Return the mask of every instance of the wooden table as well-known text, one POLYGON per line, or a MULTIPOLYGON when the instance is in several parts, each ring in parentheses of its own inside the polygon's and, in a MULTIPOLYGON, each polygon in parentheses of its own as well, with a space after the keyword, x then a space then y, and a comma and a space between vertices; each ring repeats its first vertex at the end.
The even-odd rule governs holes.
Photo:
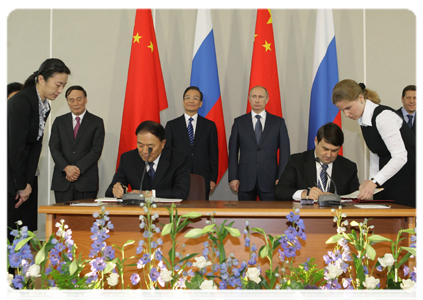
MULTIPOLYGON (((206 225, 205 221, 209 218, 208 214, 215 212, 216 223, 220 224, 226 219, 234 222, 233 226, 239 229, 243 234, 246 220, 249 220, 250 228, 257 227, 264 229, 267 234, 276 235, 283 234, 289 223, 286 217, 293 208, 299 208, 301 217, 304 221, 307 238, 302 244, 302 249, 297 252, 294 265, 305 262, 309 258, 314 257, 319 267, 324 268, 323 255, 332 250, 334 245, 328 245, 324 242, 336 233, 336 225, 333 221, 334 215, 329 207, 321 208, 316 204, 304 206, 294 202, 256 202, 220 201, 185 201, 177 205, 178 214, 182 215, 194 211, 199 213, 203 216, 195 220, 194 224, 181 233, 178 239, 178 251, 184 254, 198 253, 201 255, 206 237, 194 240, 187 240, 182 236, 193 227, 201 228, 206 225), (182 244, 186 245, 182 249, 182 244)), ((90 229, 94 221, 93 212, 100 212, 100 207, 85 207, 57 204, 49 206, 40 206, 39 213, 46 213, 46 236, 48 237, 56 231, 55 223, 63 219, 72 231, 74 240, 83 258, 87 258, 91 247, 90 229)), ((392 204, 390 209, 363 209, 352 206, 344 206, 341 212, 346 213, 348 222, 354 221, 361 222, 366 218, 374 218, 367 223, 375 226, 374 232, 395 241, 398 230, 415 227, 416 209, 392 204)), ((114 244, 121 247, 127 240, 132 239, 136 241, 135 245, 128 247, 125 257, 133 256, 139 240, 143 239, 139 218, 144 213, 142 208, 138 206, 127 206, 113 203, 104 205, 114 226, 107 241, 108 246, 114 244)), ((234 253, 238 261, 248 260, 248 252, 244 245, 244 234, 239 238, 228 237, 225 243, 226 254, 234 253)), ((169 213, 165 207, 160 206, 155 209, 160 217, 158 222, 164 224, 169 223, 169 213)), ((386 253, 390 253, 390 246, 386 243, 379 243, 373 246, 377 252, 377 257, 381 257, 386 253)), ((258 237, 253 237, 252 242, 259 248, 265 243, 258 237)), ((167 256, 166 246, 169 242, 169 236, 164 237, 163 253, 167 256)), ((277 253, 274 258, 274 264, 279 262, 277 253)), ((265 270, 268 265, 266 261, 261 261, 265 270)), ((403 244, 409 246, 410 240, 406 239, 403 244)), ((409 265, 414 266, 415 262, 411 261, 409 265)), ((135 267, 129 272, 136 271, 135 267)), ((351 227, 347 226, 348 233, 351 227)))

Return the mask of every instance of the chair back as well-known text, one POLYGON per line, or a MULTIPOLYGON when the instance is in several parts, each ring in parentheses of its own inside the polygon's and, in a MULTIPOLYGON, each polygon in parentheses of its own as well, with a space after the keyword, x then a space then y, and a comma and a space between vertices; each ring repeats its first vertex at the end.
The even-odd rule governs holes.
POLYGON ((205 180, 203 176, 195 174, 190 174, 190 189, 189 194, 187 198, 187 200, 206 200, 206 195, 205 180))

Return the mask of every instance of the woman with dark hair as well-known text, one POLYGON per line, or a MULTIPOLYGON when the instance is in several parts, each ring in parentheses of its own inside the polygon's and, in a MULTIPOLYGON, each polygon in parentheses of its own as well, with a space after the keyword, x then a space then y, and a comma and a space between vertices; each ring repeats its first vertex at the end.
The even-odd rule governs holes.
POLYGON ((32 186, 35 181, 35 176, 39 158, 41 153, 43 133, 46 120, 50 112, 50 106, 47 100, 55 100, 63 90, 67 82, 70 70, 61 60, 52 58, 43 62, 38 70, 28 77, 21 91, 9 99, 7 105, 8 145, 8 227, 13 229, 16 227, 15 222, 21 220, 26 227, 27 225, 29 230, 37 230, 37 203, 26 203, 32 191, 32 186))
POLYGON ((370 151, 370 180, 365 180, 360 186, 359 199, 371 198, 376 187, 383 187, 384 191, 375 195, 375 199, 388 200, 394 200, 398 204, 414 207, 416 206, 416 182, 415 137, 409 127, 397 113, 394 109, 380 104, 381 100, 376 92, 367 89, 363 83, 359 84, 352 80, 346 79, 336 84, 333 90, 332 101, 346 116, 359 122, 365 142, 370 151))

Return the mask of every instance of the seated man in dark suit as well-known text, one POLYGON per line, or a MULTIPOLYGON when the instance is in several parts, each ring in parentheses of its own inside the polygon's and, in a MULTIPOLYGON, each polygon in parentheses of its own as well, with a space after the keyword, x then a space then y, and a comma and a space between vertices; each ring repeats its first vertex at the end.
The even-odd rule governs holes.
POLYGON ((315 149, 291 155, 285 168, 274 191, 274 195, 277 200, 291 201, 293 200, 310 199, 317 200, 319 196, 325 193, 334 193, 334 188, 329 177, 324 175, 323 167, 316 161, 317 156, 325 167, 331 178, 335 178, 338 195, 343 195, 351 193, 359 189, 359 181, 357 175, 357 167, 355 163, 341 156, 337 156, 344 140, 344 136, 340 127, 333 123, 328 123, 320 127, 315 138, 315 149))
POLYGON ((403 104, 403 107, 402 107, 397 110, 397 113, 401 116, 411 129, 415 136, 416 130, 416 86, 414 85, 407 85, 403 90, 401 100, 403 104))
POLYGON ((121 198, 128 184, 132 189, 132 193, 140 193, 140 189, 146 197, 185 199, 188 197, 190 185, 190 167, 187 155, 176 149, 166 146, 165 131, 161 124, 151 121, 143 121, 137 128, 135 133, 137 137, 137 148, 133 150, 126 152, 121 155, 118 169, 114 176, 112 181, 106 192, 106 197, 112 197, 121 198), (143 170, 148 158, 148 163, 146 169, 146 173, 141 187, 140 187, 143 170))

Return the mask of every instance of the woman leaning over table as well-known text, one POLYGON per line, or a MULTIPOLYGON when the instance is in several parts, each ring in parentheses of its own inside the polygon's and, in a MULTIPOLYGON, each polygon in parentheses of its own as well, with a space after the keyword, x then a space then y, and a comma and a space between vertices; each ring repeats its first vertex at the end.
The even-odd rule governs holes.
POLYGON ((41 151, 45 123, 50 112, 50 106, 47 100, 55 100, 63 90, 67 82, 70 71, 68 67, 59 59, 48 59, 41 64, 39 71, 35 71, 25 82, 22 90, 9 99, 7 103, 7 116, 8 132, 7 136, 8 158, 8 182, 7 225, 12 229, 16 228, 16 221, 21 220, 24 226, 28 226, 29 231, 37 228, 37 209, 32 206, 23 205, 28 199, 32 191, 32 187, 41 151))
POLYGON ((381 101, 377 93, 366 88, 363 82, 359 84, 352 80, 346 79, 336 84, 333 90, 332 101, 349 119, 358 120, 366 144, 370 151, 370 180, 365 180, 360 186, 360 193, 358 198, 370 198, 376 187, 383 187, 384 191, 375 195, 374 199, 393 200, 398 204, 414 207, 416 206, 416 191, 415 138, 411 130, 399 115, 392 108, 379 104, 381 101))

